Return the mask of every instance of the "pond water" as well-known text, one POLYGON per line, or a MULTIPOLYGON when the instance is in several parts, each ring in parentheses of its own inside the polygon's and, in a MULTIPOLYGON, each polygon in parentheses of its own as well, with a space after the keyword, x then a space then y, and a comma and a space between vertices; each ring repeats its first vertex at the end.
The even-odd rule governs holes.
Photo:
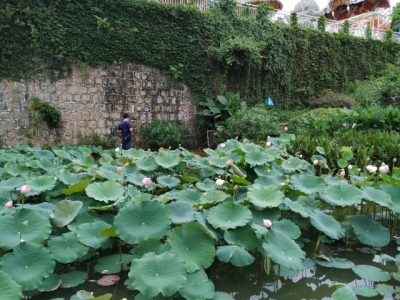
MULTIPOLYGON (((344 283, 351 287, 356 286, 374 286, 374 282, 361 279, 350 269, 336 269, 315 265, 299 273, 293 277, 288 279, 271 274, 267 275, 264 269, 262 259, 257 259, 255 263, 247 267, 239 268, 217 262, 207 271, 208 275, 214 282, 216 291, 228 292, 235 300, 253 300, 270 299, 283 300, 287 299, 294 300, 324 300, 331 299, 331 295, 336 289, 332 284, 336 282, 344 283)), ((136 292, 127 289, 123 283, 128 274, 123 274, 117 285, 106 287, 98 286, 95 280, 101 276, 97 273, 93 272, 87 282, 77 287, 69 289, 60 289, 54 292, 42 293, 31 298, 35 300, 47 300, 58 298, 67 300, 79 290, 94 292, 95 297, 109 292, 114 295, 113 300, 119 300, 123 299, 134 300, 136 292)), ((356 265, 370 265, 378 267, 389 272, 394 272, 397 268, 393 262, 385 261, 379 253, 395 256, 397 245, 391 245, 379 251, 365 248, 348 250, 341 248, 330 249, 326 246, 325 251, 331 255, 349 260, 356 265)), ((358 299, 369 299, 376 300, 380 299, 391 300, 396 298, 379 296, 367 298, 358 295, 358 299)), ((386 283, 398 288, 400 282, 390 281, 386 283)), ((173 297, 169 299, 184 299, 179 297, 173 297)))

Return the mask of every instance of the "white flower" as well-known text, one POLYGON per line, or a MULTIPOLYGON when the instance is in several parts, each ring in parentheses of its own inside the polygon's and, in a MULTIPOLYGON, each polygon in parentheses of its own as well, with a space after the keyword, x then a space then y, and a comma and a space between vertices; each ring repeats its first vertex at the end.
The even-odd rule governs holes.
POLYGON ((216 182, 217 187, 218 186, 222 186, 223 185, 225 181, 222 179, 217 179, 216 182))
POLYGON ((352 128, 355 128, 356 127, 356 123, 353 123, 352 128))
POLYGON ((26 194, 30 192, 30 186, 28 185, 22 185, 20 189, 22 194, 26 194))
POLYGON ((233 188, 233 190, 237 191, 238 189, 238 185, 234 185, 233 188))
POLYGON ((318 165, 319 161, 318 160, 314 160, 313 163, 314 165, 318 165))
POLYGON ((147 178, 147 177, 143 179, 142 182, 143 185, 149 185, 153 183, 151 178, 147 178))
POLYGON ((354 167, 352 165, 348 165, 348 169, 350 170, 354 167))
POLYGON ((288 127, 285 126, 284 129, 284 131, 288 131, 288 127))
POLYGON ((119 152, 120 150, 120 148, 118 146, 116 149, 115 147, 115 152, 119 152))
POLYGON ((341 169, 339 175, 342 177, 344 177, 346 174, 345 170, 343 169, 341 169))
POLYGON ((268 141, 266 144, 267 147, 269 147, 273 144, 272 143, 268 141))
POLYGON ((20 239, 20 242, 23 243, 26 241, 24 239, 20 239))
POLYGON ((225 143, 223 143, 219 145, 221 146, 219 147, 224 148, 225 147, 225 143))
POLYGON ((371 165, 367 165, 366 168, 369 173, 374 174, 375 174, 378 168, 375 166, 371 165))
POLYGON ((397 158, 395 158, 397 157, 393 158, 393 162, 396 163, 397 162, 397 158))
POLYGON ((272 226, 272 222, 268 219, 263 219, 263 224, 266 228, 270 228, 272 226))
POLYGON ((389 171, 389 167, 390 166, 386 165, 383 161, 380 167, 379 166, 379 171, 382 173, 387 173, 389 171))

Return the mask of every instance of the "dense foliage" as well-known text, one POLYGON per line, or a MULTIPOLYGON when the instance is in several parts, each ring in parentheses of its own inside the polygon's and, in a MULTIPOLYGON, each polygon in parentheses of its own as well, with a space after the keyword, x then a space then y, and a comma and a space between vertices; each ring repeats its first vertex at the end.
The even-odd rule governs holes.
POLYGON ((179 147, 183 140, 184 126, 178 122, 171 120, 154 120, 150 123, 144 124, 140 127, 139 135, 142 142, 142 147, 149 148, 153 150, 157 150, 162 147, 175 149, 179 147))

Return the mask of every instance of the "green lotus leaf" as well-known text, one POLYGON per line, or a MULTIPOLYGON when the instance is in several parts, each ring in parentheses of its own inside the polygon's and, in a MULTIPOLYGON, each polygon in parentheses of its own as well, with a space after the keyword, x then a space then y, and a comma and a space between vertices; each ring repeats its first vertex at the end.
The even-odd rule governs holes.
POLYGON ((84 191, 87 186, 91 183, 91 179, 84 179, 74 184, 68 188, 64 190, 63 189, 63 194, 68 195, 70 195, 74 193, 79 193, 84 191))
POLYGON ((285 160, 282 164, 282 168, 286 171, 291 172, 298 171, 306 169, 307 165, 306 161, 300 159, 296 157, 292 157, 287 160, 285 160))
POLYGON ((54 204, 47 202, 41 202, 43 203, 33 204, 24 204, 23 207, 25 209, 32 210, 37 212, 41 214, 47 218, 51 218, 53 214, 54 210, 54 204))
POLYGON ((395 213, 400 213, 400 185, 393 185, 383 184, 380 186, 381 190, 382 190, 390 195, 393 204, 391 208, 391 210, 395 213))
POLYGON ((254 185, 248 188, 247 195, 251 203, 257 206, 262 208, 269 207, 277 207, 284 202, 284 193, 277 188, 273 186, 256 186, 254 185))
MULTIPOLYGON (((248 152, 259 150, 264 148, 260 146, 253 143, 239 143, 238 147, 245 153, 250 153, 248 152)), ((226 146, 225 142, 224 145, 225 146, 226 146)), ((220 147, 219 145, 218 147, 220 147)))
POLYGON ((54 160, 55 156, 51 151, 43 149, 38 149, 33 151, 34 156, 38 159, 43 159, 54 160))
POLYGON ((100 160, 99 158, 99 163, 102 165, 112 165, 114 161, 114 159, 111 155, 106 153, 102 153, 101 156, 100 160))
POLYGON ((140 258, 145 254, 151 252, 153 252, 157 255, 165 252, 171 250, 171 248, 170 244, 166 243, 162 243, 159 239, 150 238, 142 242, 135 248, 130 252, 133 254, 133 258, 140 258))
POLYGON ((378 292, 373 288, 369 286, 355 286, 354 285, 353 290, 356 294, 361 296, 364 297, 374 297, 378 295, 378 292))
POLYGON ((230 196, 222 191, 216 190, 215 189, 213 190, 202 194, 200 198, 200 204, 212 204, 222 202, 230 196))
POLYGON ((189 202, 185 201, 177 201, 171 203, 167 205, 168 210, 169 210, 172 221, 175 224, 181 224, 190 222, 195 220, 194 215, 194 209, 193 211, 192 206, 189 202))
POLYGON ((25 165, 15 163, 15 162, 10 161, 6 163, 5 162, 4 167, 5 171, 9 174, 16 177, 20 176, 24 176, 23 177, 29 174, 29 170, 28 167, 24 166, 25 165))
POLYGON ((54 149, 53 152, 60 158, 65 159, 71 161, 71 157, 68 153, 68 152, 62 150, 56 149, 54 149))
POLYGON ((211 208, 210 209, 207 214, 207 221, 215 228, 220 228, 224 230, 233 229, 247 225, 251 221, 252 215, 248 208, 241 205, 233 204, 235 203, 228 201, 230 202, 225 202, 211 208))
POLYGON ((159 176, 158 178, 157 176, 157 181, 160 185, 165 186, 169 188, 172 188, 180 184, 180 180, 178 178, 171 176, 159 176))
POLYGON ((390 241, 390 232, 388 228, 383 227, 380 223, 376 221, 369 215, 354 215, 350 217, 350 223, 354 230, 359 240, 363 243, 372 246, 377 247, 381 247, 387 245, 390 241))
POLYGON ((383 296, 392 298, 393 294, 397 291, 397 295, 399 293, 398 291, 398 287, 396 287, 396 291, 392 285, 384 284, 377 284, 376 286, 376 290, 379 294, 383 296))
POLYGON ((137 159, 139 160, 147 156, 148 154, 145 150, 141 149, 132 148, 130 149, 124 153, 125 156, 135 160, 137 159))
POLYGON ((214 296, 214 292, 215 288, 213 282, 209 279, 207 275, 203 270, 199 270, 194 273, 187 275, 187 279, 183 287, 179 290, 179 294, 185 298, 189 300, 194 299, 199 300, 203 300, 210 299, 214 296))
POLYGON ((216 186, 215 182, 207 178, 202 182, 198 182, 196 183, 196 187, 200 190, 204 192, 207 192, 215 190, 216 186))
POLYGON ((353 290, 349 287, 345 285, 341 287, 332 294, 332 299, 335 300, 357 300, 357 298, 353 290))
POLYGON ((54 216, 53 221, 55 225, 59 227, 63 227, 72 222, 82 208, 83 204, 81 201, 62 200, 56 204, 54 208, 54 216))
POLYGON ((115 254, 107 256, 105 256, 99 259, 97 263, 94 267, 94 270, 102 274, 114 274, 119 273, 123 270, 129 270, 128 264, 129 265, 131 261, 133 256, 129 254, 125 254, 121 253, 122 254, 115 254))
POLYGON ((393 278, 398 281, 400 281, 400 271, 396 271, 398 272, 392 273, 393 278))
POLYGON ((77 227, 82 224, 86 223, 90 223, 96 220, 100 220, 101 219, 97 216, 93 214, 87 212, 77 216, 72 222, 67 225, 67 228, 71 231, 75 232, 77 227))
POLYGON ((354 267, 354 263, 344 258, 340 258, 332 257, 328 258, 324 257, 325 258, 319 257, 318 256, 316 260, 315 258, 315 262, 319 265, 330 268, 345 269, 350 269, 354 267))
POLYGON ((227 245, 223 246, 219 246, 217 249, 216 254, 219 260, 226 263, 230 263, 235 266, 240 267, 248 266, 249 265, 253 263, 255 259, 250 253, 241 247, 236 245, 227 245))
POLYGON ((37 161, 37 166, 42 169, 48 172, 53 173, 54 173, 55 168, 56 168, 55 164, 54 164, 49 160, 45 158, 37 161))
POLYGON ((88 185, 85 190, 87 195, 99 201, 101 201, 107 203, 110 201, 115 201, 122 197, 124 194, 124 188, 120 183, 113 181, 106 181, 104 182, 94 182, 88 185))
POLYGON ((313 226, 319 230, 332 239, 339 239, 345 236, 345 231, 342 227, 340 223, 337 221, 331 216, 326 214, 319 210, 314 210, 314 211, 310 213, 310 221, 313 226))
POLYGON ((214 241, 203 226, 195 221, 175 228, 169 233, 167 241, 171 246, 173 250, 179 257, 185 261, 187 272, 191 273, 200 269, 207 269, 212 263, 215 256, 215 252, 214 241))
POLYGON ((286 235, 280 231, 276 230, 275 231, 273 226, 266 234, 266 240, 263 242, 262 247, 266 255, 270 257, 273 261, 289 269, 296 270, 303 270, 303 261, 305 257, 305 252, 303 252, 297 243, 291 239, 286 235))
POLYGON ((20 209, 13 215, 6 215, 0 216, 0 248, 7 249, 12 249, 19 244, 21 240, 28 242, 39 244, 43 243, 49 236, 51 232, 51 225, 49 219, 38 212, 26 209, 20 209))
POLYGON ((335 206, 340 206, 342 207, 349 206, 360 203, 364 196, 362 192, 357 187, 350 185, 344 181, 342 181, 337 185, 331 186, 322 191, 320 195, 322 199, 330 205, 335 206))
POLYGON ((132 286, 143 294, 149 297, 154 297, 161 293, 163 296, 168 297, 173 295, 183 287, 187 279, 186 268, 183 261, 176 255, 170 252, 166 252, 159 255, 152 253, 147 253, 141 259, 132 259, 132 266, 129 273, 129 281, 132 286))
POLYGON ((82 271, 72 271, 72 272, 61 274, 61 287, 64 288, 70 288, 75 287, 85 282, 86 280, 86 273, 82 271))
POLYGON ((225 241, 229 243, 229 244, 238 245, 244 248, 245 249, 250 251, 255 249, 257 245, 257 238, 256 234, 252 228, 248 225, 247 225, 243 227, 238 227, 238 228, 225 231, 224 236, 225 241))
POLYGON ((13 177, 4 181, 0 181, 0 190, 9 191, 15 190, 15 189, 20 187, 25 184, 25 179, 18 177, 13 177))
POLYGON ((290 278, 296 277, 299 273, 301 271, 292 270, 282 266, 278 264, 274 264, 273 269, 274 273, 279 276, 281 277, 290 278))
POLYGON ((377 204, 384 207, 388 207, 390 208, 393 204, 392 200, 391 195, 387 193, 384 191, 376 189, 372 187, 364 187, 363 186, 362 191, 364 194, 364 198, 377 204))
POLYGON ((140 202, 130 203, 121 209, 119 211, 114 221, 114 225, 116 232, 121 239, 130 244, 137 244, 149 238, 156 238, 158 239, 164 236, 171 224, 171 220, 168 209, 161 203, 157 201, 146 201, 140 202))
POLYGON ((110 170, 106 167, 103 166, 96 170, 96 174, 100 175, 103 178, 110 180, 110 181, 117 180, 120 178, 120 175, 114 171, 110 170))
POLYGON ((301 233, 300 228, 293 222, 289 220, 285 219, 279 221, 277 221, 273 223, 273 226, 275 231, 279 231, 286 235, 288 237, 292 239, 296 239, 300 237, 301 233))
POLYGON ((352 268, 353 272, 362 278, 366 280, 368 280, 376 282, 383 282, 387 281, 391 279, 391 275, 387 272, 377 267, 369 265, 357 265, 352 268))
POLYGON ((53 273, 43 281, 43 282, 38 288, 39 291, 42 292, 47 292, 57 290, 60 286, 62 281, 60 276, 57 274, 53 273))
POLYGON ((180 158, 178 154, 174 153, 171 151, 164 151, 160 153, 155 158, 156 163, 164 168, 169 169, 179 164, 180 160, 180 158))
POLYGON ((188 201, 192 203, 192 204, 196 204, 199 203, 200 197, 202 195, 201 192, 196 189, 188 189, 180 191, 176 194, 176 196, 177 201, 188 201))
POLYGON ((56 183, 56 182, 53 177, 52 177, 48 175, 44 175, 42 176, 34 177, 27 180, 27 184, 29 184, 31 188, 32 189, 36 191, 44 191, 53 189, 56 183))
POLYGON ((93 299, 93 294, 89 292, 84 290, 80 290, 75 294, 71 296, 70 300, 84 300, 93 299))
POLYGON ((148 297, 140 293, 135 296, 134 300, 166 300, 169 298, 164 297, 160 294, 155 297, 148 297))
POLYGON ((2 258, 0 262, 1 269, 10 275, 14 279, 17 284, 21 286, 23 291, 32 290, 37 289, 50 274, 52 274, 55 266, 55 262, 48 250, 42 245, 33 244, 24 242, 15 247, 12 252, 5 254, 2 258))
POLYGON ((337 163, 340 168, 346 168, 348 164, 348 162, 344 159, 338 159, 337 163))
POLYGON ((290 180, 292 186, 296 189, 304 193, 309 194, 311 194, 322 191, 326 186, 326 185, 323 180, 319 177, 304 173, 300 174, 297 174, 293 176, 292 175, 291 182, 290 180))
POLYGON ((73 262, 78 259, 82 257, 88 253, 89 249, 88 247, 79 242, 74 232, 67 232, 62 235, 52 238, 48 242, 48 248, 52 254, 55 260, 65 264, 73 262))
POLYGON ((251 182, 243 178, 233 174, 230 174, 229 176, 233 183, 239 184, 242 185, 247 186, 251 185, 251 182))
POLYGON ((154 158, 155 157, 150 156, 137 160, 136 163, 137 167, 141 170, 148 171, 153 171, 157 169, 159 165, 157 163, 154 158))
POLYGON ((274 156, 271 155, 263 151, 257 150, 255 150, 248 152, 245 157, 245 162, 252 166, 260 165, 264 165, 266 163, 271 162, 275 160, 274 156))
POLYGON ((91 223, 86 223, 79 225, 76 229, 76 235, 79 241, 83 244, 89 247, 96 249, 100 248, 100 247, 104 249, 108 247, 113 241, 109 237, 101 236, 100 233, 102 230, 107 228, 110 226, 108 223, 98 220, 100 221, 95 221, 91 223))
POLYGON ((288 198, 285 198, 284 203, 291 211, 298 213, 303 217, 306 218, 309 216, 309 212, 310 212, 309 208, 304 206, 298 201, 293 201, 288 198))
POLYGON ((210 157, 208 157, 208 161, 211 166, 221 168, 226 168, 226 162, 230 159, 226 157, 212 156, 210 157))
POLYGON ((222 292, 215 292, 213 297, 212 300, 234 300, 234 299, 230 294, 222 292))
POLYGON ((187 175, 188 174, 184 174, 180 176, 183 181, 189 183, 194 183, 200 180, 199 179, 199 178, 187 175))
POLYGON ((146 176, 141 173, 137 172, 136 173, 130 174, 126 177, 126 180, 131 183, 137 186, 141 186, 143 185, 142 182, 143 180, 146 176))
POLYGON ((5 272, 1 270, 0 271, 0 280, 2 288, 1 289, 0 296, 0 300, 22 299, 23 299, 22 291, 21 286, 17 284, 11 276, 5 272))
POLYGON ((73 163, 82 167, 85 168, 91 167, 96 165, 96 163, 93 158, 89 157, 83 157, 81 158, 73 159, 72 161, 73 163))
POLYGON ((196 221, 200 223, 214 239, 215 240, 217 241, 222 238, 222 237, 219 230, 217 230, 211 226, 210 225, 207 221, 206 218, 205 211, 198 211, 200 212, 195 212, 195 217, 196 221))

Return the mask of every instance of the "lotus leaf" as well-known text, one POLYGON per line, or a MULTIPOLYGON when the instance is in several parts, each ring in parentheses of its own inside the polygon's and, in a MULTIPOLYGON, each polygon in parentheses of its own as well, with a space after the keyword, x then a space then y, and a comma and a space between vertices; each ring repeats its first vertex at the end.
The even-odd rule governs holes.
POLYGON ((306 161, 300 159, 296 157, 292 157, 287 160, 285 160, 282 164, 282 168, 286 171, 291 172, 298 171, 306 169, 307 166, 306 161))
POLYGON ((176 195, 176 199, 179 201, 188 201, 194 204, 195 204, 199 203, 201 192, 196 189, 187 189, 185 190, 179 191, 176 195))
POLYGON ((152 253, 148 253, 139 259, 132 259, 132 266, 129 273, 129 281, 134 288, 139 290, 143 294, 149 297, 154 297, 161 293, 163 296, 168 297, 173 295, 183 287, 187 279, 186 268, 183 261, 176 255, 170 252, 166 252, 159 255, 152 253))
POLYGON ((140 293, 135 296, 134 300, 165 300, 169 298, 164 297, 160 294, 155 297, 148 297, 140 293))
POLYGON ((60 276, 57 274, 53 273, 43 281, 43 282, 38 288, 39 291, 44 292, 54 291, 60 287, 62 281, 60 276))
POLYGON ((120 209, 114 221, 114 227, 119 237, 126 242, 132 244, 137 244, 149 238, 160 238, 164 236, 171 224, 171 220, 168 209, 161 203, 157 201, 143 201, 145 202, 131 203, 120 209))
POLYGON ((195 213, 195 217, 196 221, 200 223, 214 239, 214 240, 218 241, 221 237, 221 236, 220 232, 211 226, 210 225, 206 220, 205 211, 200 211, 202 212, 197 212, 195 213))
POLYGON ((90 223, 96 220, 99 220, 98 216, 87 212, 77 216, 72 222, 67 225, 67 228, 71 231, 75 232, 77 227, 82 224, 86 223, 90 223))
POLYGON ((42 192, 42 191, 49 190, 53 189, 56 183, 56 182, 53 177, 52 177, 48 175, 45 175, 41 176, 35 177, 28 179, 27 184, 29 184, 31 188, 31 189, 42 192))
POLYGON ((182 259, 185 261, 187 272, 192 273, 198 270, 208 268, 213 262, 215 255, 214 241, 202 225, 196 222, 192 222, 179 227, 174 228, 168 235, 167 242, 171 245, 173 252, 177 254, 182 259))
POLYGON ((196 187, 200 190, 205 192, 209 192, 210 191, 215 190, 216 187, 215 182, 207 178, 202 182, 200 182, 196 183, 196 187))
POLYGON ((84 300, 93 299, 93 294, 84 290, 80 290, 74 295, 69 299, 72 300, 84 300))
POLYGON ((185 299, 192 300, 192 299, 201 300, 211 299, 214 295, 215 288, 213 282, 209 279, 207 275, 203 270, 199 270, 194 273, 187 275, 187 280, 184 285, 179 291, 180 295, 182 295, 185 299))
POLYGON ((366 280, 368 280, 376 282, 383 282, 387 281, 391 279, 391 275, 387 272, 377 267, 369 265, 357 265, 352 268, 353 272, 362 278, 366 280))
POLYGON ((193 221, 194 221, 194 212, 190 203, 186 201, 178 201, 170 203, 166 206, 169 210, 172 221, 175 224, 180 224, 187 223, 193 221))
POLYGON ((189 183, 193 183, 199 181, 199 178, 187 175, 188 174, 184 174, 180 176, 183 181, 189 183))
POLYGON ((230 202, 225 202, 213 207, 208 211, 207 216, 207 221, 215 228, 220 228, 224 230, 232 229, 244 226, 248 224, 252 218, 252 214, 248 208, 241 205, 233 204, 235 203, 228 201, 230 202))
POLYGON ((393 278, 398 281, 400 281, 400 271, 396 271, 398 272, 392 274, 393 278))
POLYGON ((84 179, 74 184, 68 188, 64 190, 63 189, 63 194, 70 195, 74 193, 79 193, 84 191, 87 186, 91 183, 91 179, 84 179))
POLYGON ((392 196, 384 191, 376 189, 372 187, 363 187, 362 190, 364 194, 365 199, 376 203, 381 206, 390 208, 393 204, 391 197, 392 196))
POLYGON ((290 180, 292 186, 296 189, 304 193, 309 194, 311 194, 322 191, 326 186, 326 185, 323 180, 319 177, 304 173, 302 174, 297 174, 293 176, 292 175, 291 182, 290 180))
POLYGON ((54 211, 54 204, 47 202, 41 202, 43 203, 33 204, 24 204, 23 207, 25 209, 32 210, 37 212, 41 214, 47 218, 50 218, 54 211))
POLYGON ((219 260, 226 263, 230 262, 233 265, 238 267, 242 267, 247 266, 253 263, 255 259, 250 253, 241 247, 236 245, 227 245, 223 246, 219 246, 217 249, 216 254, 219 260))
POLYGON ((121 177, 119 174, 114 171, 110 170, 106 167, 103 166, 96 170, 96 174, 100 175, 103 178, 110 180, 110 181, 117 180, 121 177))
POLYGON ((40 244, 44 242, 49 236, 51 232, 51 225, 49 219, 38 212, 26 209, 20 209, 13 215, 6 215, 0 216, 0 248, 7 249, 12 249, 19 244, 21 240, 28 242, 40 244))
POLYGON ((68 152, 62 150, 56 149, 54 149, 53 152, 60 158, 71 161, 71 157, 68 153, 68 152))
POLYGON ((391 185, 383 184, 380 186, 381 190, 382 190, 390 195, 393 204, 391 208, 391 210, 395 213, 400 213, 400 185, 394 186, 396 185, 391 185))
POLYGON ((91 167, 96 165, 96 162, 92 159, 94 158, 88 157, 83 157, 81 158, 73 159, 72 162, 77 165, 82 167, 85 168, 91 167))
POLYGON ((52 274, 55 266, 55 262, 46 248, 42 245, 33 244, 24 242, 15 247, 12 253, 8 253, 3 256, 0 263, 1 269, 9 274, 15 281, 15 282, 21 286, 23 291, 32 290, 37 289, 50 274, 52 274))
POLYGON ((108 228, 109 224, 103 221, 98 220, 90 223, 86 223, 79 225, 76 229, 76 235, 79 241, 83 244, 89 247, 96 249, 100 248, 100 247, 104 249, 108 247, 113 241, 108 237, 100 236, 100 232, 104 229, 108 228))
POLYGON ((307 218, 310 210, 309 211, 308 207, 303 206, 299 201, 293 201, 286 197, 284 201, 284 204, 292 211, 300 214, 302 217, 307 218))
POLYGON ((136 173, 130 174, 126 177, 126 180, 131 183, 137 186, 141 186, 143 185, 142 182, 143 180, 146 176, 141 173, 137 172, 136 173))
POLYGON ((330 268, 345 269, 350 269, 354 267, 354 263, 344 258, 335 258, 337 257, 326 258, 319 257, 314 261, 318 264, 322 266, 330 268))
POLYGON ((274 230, 279 231, 280 231, 287 236, 292 239, 296 239, 300 237, 301 233, 300 228, 293 222, 289 220, 285 219, 278 221, 273 223, 274 230))
POLYGON ((5 171, 9 174, 16 177, 21 176, 25 177, 29 173, 29 169, 25 166, 21 164, 16 164, 15 162, 9 161, 4 166, 5 171))
POLYGON ((0 300, 21 299, 23 298, 21 286, 17 284, 11 276, 5 272, 1 270, 0 271, 0 281, 2 286, 0 294, 0 300))
POLYGON ((160 185, 165 186, 169 188, 172 188, 176 186, 180 183, 180 180, 178 178, 171 176, 159 176, 158 178, 157 176, 157 181, 160 185))
POLYGON ((324 234, 332 239, 339 239, 345 236, 345 232, 340 223, 333 218, 332 216, 328 215, 323 212, 319 210, 314 210, 314 211, 310 213, 310 221, 313 226, 324 233, 324 234))
POLYGON ((390 241, 390 232, 387 228, 383 227, 380 223, 376 221, 369 215, 354 215, 350 217, 350 223, 354 230, 358 238, 362 243, 376 247, 386 246, 390 241))
POLYGON ((212 300, 234 300, 234 299, 230 294, 222 292, 215 292, 213 297, 212 300))
POLYGON ((79 242, 74 232, 67 232, 60 236, 52 238, 48 241, 48 248, 53 255, 54 259, 62 263, 70 263, 82 257, 88 253, 89 249, 88 247, 79 242))
POLYGON ((119 273, 123 270, 127 270, 129 269, 128 265, 131 261, 133 256, 129 254, 125 254, 121 253, 122 254, 115 254, 107 256, 105 256, 99 259, 97 263, 94 267, 94 270, 102 274, 114 274, 119 273))
MULTIPOLYGON (((25 184, 25 179, 18 177, 13 177, 4 181, 0 181, 0 190, 7 191, 11 191, 16 189, 25 184)), ((8 194, 9 196, 9 193, 8 194)))
POLYGON ((208 160, 210 165, 213 166, 220 168, 226 168, 226 162, 230 159, 226 157, 212 156, 208 158, 208 160))
POLYGON ((274 273, 279 276, 281 277, 288 278, 292 278, 298 275, 300 271, 292 270, 282 266, 278 264, 274 264, 273 269, 274 273))
POLYGON ((354 286, 353 289, 354 292, 358 295, 365 297, 374 297, 378 295, 378 293, 374 288, 367 286, 354 286))
POLYGON ((53 221, 57 227, 63 227, 72 222, 77 215, 81 209, 83 205, 84 204, 80 201, 62 200, 55 205, 54 210, 54 217, 53 221))
POLYGON ((49 160, 45 158, 42 159, 37 161, 37 166, 45 171, 50 173, 54 173, 56 166, 49 160))
MULTIPOLYGON (((256 144, 252 143, 240 143, 238 146, 244 153, 248 153, 252 151, 263 150, 264 148, 256 144)), ((225 142, 224 144, 226 145, 225 142)), ((221 143, 220 145, 222 145, 221 143)))
POLYGON ((33 151, 34 156, 38 159, 43 159, 54 160, 55 156, 51 151, 43 149, 38 149, 33 151))
POLYGON ((357 298, 354 292, 350 287, 346 286, 342 286, 332 294, 332 299, 335 300, 357 300, 357 298))
POLYGON ((322 199, 330 205, 335 206, 340 206, 342 207, 349 206, 360 203, 364 196, 362 192, 356 187, 349 184, 342 180, 338 185, 331 186, 322 191, 320 195, 322 199))
POLYGON ((87 195, 99 201, 101 201, 107 203, 110 201, 115 201, 122 197, 124 194, 124 188, 120 183, 113 181, 108 180, 110 181, 100 182, 95 182, 88 185, 85 190, 87 195))
POLYGON ((225 231, 224 235, 224 239, 230 244, 238 245, 244 248, 245 249, 250 251, 255 249, 257 245, 257 237, 255 233, 249 225, 247 225, 243 227, 238 227, 238 228, 225 231))
POLYGON ((137 167, 141 170, 148 171, 153 171, 157 169, 159 165, 157 163, 154 158, 155 157, 149 156, 136 161, 136 163, 137 167))
POLYGON ((275 160, 275 157, 263 151, 258 150, 255 150, 248 152, 245 157, 245 162, 252 166, 259 165, 263 165, 266 163, 271 162, 275 160))
POLYGON ((265 239, 267 239, 263 242, 262 247, 266 255, 270 257, 273 261, 289 269, 296 270, 303 270, 303 261, 305 257, 305 253, 301 249, 297 243, 291 239, 286 235, 280 231, 274 230, 273 226, 272 229, 267 232, 265 239))
POLYGON ((85 282, 86 280, 86 273, 82 271, 73 271, 71 272, 62 274, 61 277, 62 282, 61 285, 62 288, 70 288, 75 287, 85 282))
MULTIPOLYGON (((383 296, 392 298, 392 297, 395 292, 395 290, 393 286, 392 285, 384 284, 377 284, 376 286, 376 290, 379 294, 383 296)), ((397 293, 398 295, 398 290, 397 293)))
POLYGON ((254 185, 248 188, 247 195, 251 203, 257 206, 262 208, 269 207, 277 207, 284 202, 284 193, 277 188, 273 186, 254 186, 254 185))
POLYGON ((157 255, 171 250, 171 248, 170 244, 166 243, 161 243, 160 239, 155 239, 151 238, 142 242, 135 248, 130 252, 133 254, 133 258, 140 258, 145 254, 151 252, 153 252, 157 255))
POLYGON ((202 194, 200 198, 200 204, 212 204, 222 202, 229 197, 229 195, 221 191, 217 190, 213 190, 202 194))

